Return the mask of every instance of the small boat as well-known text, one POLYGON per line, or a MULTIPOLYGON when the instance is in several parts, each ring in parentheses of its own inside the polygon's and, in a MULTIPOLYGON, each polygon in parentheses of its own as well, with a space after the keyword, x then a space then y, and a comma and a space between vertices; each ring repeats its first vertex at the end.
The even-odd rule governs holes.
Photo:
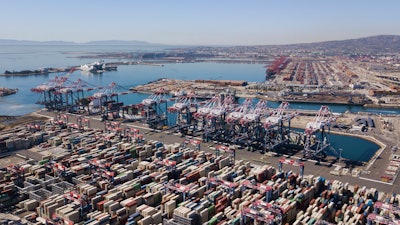
POLYGON ((1 88, 0 86, 0 97, 3 96, 11 95, 16 93, 18 92, 18 88, 13 89, 9 88, 1 88))

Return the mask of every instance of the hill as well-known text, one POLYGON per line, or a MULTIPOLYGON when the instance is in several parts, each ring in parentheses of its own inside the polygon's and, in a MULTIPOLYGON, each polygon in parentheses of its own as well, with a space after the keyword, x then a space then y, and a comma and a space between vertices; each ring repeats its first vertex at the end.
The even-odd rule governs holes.
POLYGON ((132 41, 114 40, 105 40, 101 41, 91 41, 83 44, 88 45, 149 45, 150 43, 143 41, 135 41, 137 40, 132 41))
POLYGON ((362 38, 354 39, 343 40, 331 41, 312 43, 298 44, 286 45, 286 47, 293 48, 304 48, 317 49, 334 50, 344 52, 353 52, 351 51, 374 53, 381 52, 379 53, 392 52, 396 52, 400 51, 400 36, 396 35, 377 35, 379 36, 374 36, 362 38))
POLYGON ((57 41, 38 41, 22 40, 4 39, 0 39, 0 45, 72 45, 77 44, 73 42, 57 41))
MULTIPOLYGON (((361 53, 398 53, 400 50, 400 35, 377 35, 379 36, 374 36, 355 39, 339 40, 310 43, 304 43, 280 45, 274 45, 252 46, 257 50, 261 50, 257 47, 262 47, 262 49, 267 50, 273 48, 278 48, 282 50, 287 50, 291 51, 300 49, 306 51, 328 51, 325 53, 340 54, 344 53, 351 54, 354 52, 361 53)), ((133 45, 137 46, 154 45, 163 45, 161 44, 156 44, 142 41, 106 40, 92 41, 84 43, 69 42, 63 41, 38 41, 22 40, 0 39, 0 45, 133 45)), ((228 48, 241 48, 242 46, 232 46, 228 48)), ((243 47, 248 50, 250 46, 245 46, 243 47)), ((218 47, 206 47, 209 48, 220 48, 218 47)))

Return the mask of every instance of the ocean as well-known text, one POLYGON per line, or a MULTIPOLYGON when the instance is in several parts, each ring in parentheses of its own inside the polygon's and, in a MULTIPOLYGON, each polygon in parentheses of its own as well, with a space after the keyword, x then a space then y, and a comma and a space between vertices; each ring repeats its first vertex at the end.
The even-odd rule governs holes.
MULTIPOLYGON (((104 87, 115 81, 123 90, 161 78, 182 79, 186 80, 201 79, 208 79, 245 80, 249 82, 262 82, 265 78, 265 69, 263 64, 235 64, 213 63, 172 63, 161 66, 137 65, 119 66, 117 71, 106 72, 101 74, 88 74, 81 71, 75 71, 70 77, 71 82, 80 79, 94 86, 104 87)), ((124 52, 147 52, 154 51, 161 52, 166 50, 167 46, 85 46, 81 45, 63 46, 0 46, 0 72, 27 69, 31 70, 48 67, 60 67, 75 66, 92 62, 100 59, 79 58, 79 56, 101 53, 124 52)), ((0 87, 18 88, 19 92, 13 95, 0 97, 0 115, 24 115, 37 110, 43 107, 34 103, 40 100, 40 95, 31 92, 30 89, 44 83, 57 76, 62 76, 66 73, 27 76, 0 77, 0 87)), ((335 147, 343 149, 343 156, 353 160, 368 161, 379 147, 373 143, 362 139, 344 136, 333 136, 332 142, 335 147), (358 149, 349 149, 349 146, 359 146, 358 149)), ((360 106, 332 105, 328 104, 333 112, 342 113, 346 111, 357 112, 368 112, 376 114, 382 113, 393 114, 400 114, 400 109, 368 109, 360 106)), ((120 97, 125 105, 138 103, 149 95, 141 94, 131 94, 120 97)), ((293 103, 289 106, 294 109, 309 109, 316 110, 320 109, 320 104, 293 103)), ((279 102, 268 102, 269 106, 275 108, 279 105, 279 102)), ((118 61, 118 59, 112 59, 105 62, 118 61)))

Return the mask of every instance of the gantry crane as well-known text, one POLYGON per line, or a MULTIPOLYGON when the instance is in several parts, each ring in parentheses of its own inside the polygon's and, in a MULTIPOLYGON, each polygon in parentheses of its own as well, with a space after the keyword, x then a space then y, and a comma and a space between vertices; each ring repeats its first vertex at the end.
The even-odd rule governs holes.
POLYGON ((318 219, 320 220, 318 220, 313 224, 316 225, 334 225, 334 223, 330 223, 324 220, 318 219))
POLYGON ((89 129, 90 129, 90 119, 82 116, 78 116, 77 119, 77 125, 80 130, 89 129))
POLYGON ((303 177, 304 173, 304 163, 301 162, 296 160, 290 159, 281 158, 279 161, 278 168, 279 172, 282 172, 283 168, 282 165, 285 164, 294 166, 298 166, 300 169, 299 173, 300 177, 303 177))
POLYGON ((237 107, 231 112, 226 116, 226 121, 230 124, 239 123, 242 118, 248 113, 253 106, 252 99, 250 98, 246 98, 244 102, 237 107))
POLYGON ((107 182, 112 183, 114 182, 115 172, 111 171, 111 163, 105 159, 100 159, 94 158, 88 162, 90 166, 92 176, 95 176, 104 178, 107 182))
POLYGON ((72 99, 72 91, 64 86, 68 80, 70 76, 75 70, 75 68, 71 68, 69 72, 65 75, 60 77, 57 76, 47 82, 37 86, 37 87, 31 89, 31 91, 42 95, 38 103, 44 105, 48 109, 53 110, 57 110, 62 111, 66 109, 71 105, 68 99, 72 99))
POLYGON ((393 205, 394 204, 385 203, 377 201, 377 202, 374 203, 374 208, 384 210, 386 210, 392 213, 400 214, 400 207, 393 205))
POLYGON ((74 191, 69 191, 69 192, 64 194, 64 198, 65 204, 67 204, 71 202, 73 202, 77 203, 82 206, 86 206, 88 203, 88 199, 86 195, 81 195, 77 193, 74 191))
POLYGON ((295 115, 294 113, 290 114, 288 112, 289 102, 282 102, 279 107, 274 110, 263 122, 266 132, 265 139, 265 143, 269 151, 275 151, 281 147, 287 145, 290 141, 290 121, 295 115), (283 126, 285 121, 289 122, 288 123, 287 127, 283 126))
POLYGON ((199 108, 195 116, 198 121, 198 127, 203 128, 203 140, 208 141, 213 140, 225 142, 229 139, 226 135, 226 123, 225 116, 233 110, 235 106, 235 101, 232 95, 228 95, 223 97, 222 95, 215 95, 211 100, 207 102, 205 106, 199 108))
POLYGON ((186 148, 188 144, 190 144, 194 146, 196 150, 198 150, 199 151, 201 146, 201 142, 200 140, 190 139, 185 139, 182 144, 182 147, 185 148, 186 148))
POLYGON ((145 121, 150 127, 151 128, 155 129, 159 127, 159 126, 163 126, 167 125, 168 122, 166 114, 167 112, 167 101, 164 97, 166 91, 162 88, 161 88, 153 94, 148 97, 145 99, 143 99, 139 106, 139 107, 141 111, 145 121))
POLYGON ((230 143, 236 144, 240 144, 238 140, 239 140, 239 136, 243 134, 248 134, 243 129, 244 126, 242 126, 241 121, 246 114, 253 108, 253 104, 252 99, 248 98, 245 101, 237 107, 231 112, 227 114, 226 119, 227 124, 226 129, 226 135, 230 141, 230 143))
POLYGON ((6 169, 8 173, 10 173, 11 176, 15 179, 19 179, 24 177, 24 168, 19 165, 12 164, 8 166, 7 165, 6 169))
POLYGON ((331 122, 335 121, 335 119, 330 111, 329 107, 323 105, 318 112, 314 118, 312 122, 307 123, 304 133, 305 137, 304 146, 303 157, 308 158, 321 158, 326 156, 326 151, 331 150, 334 154, 338 156, 336 150, 330 145, 329 138, 331 122))
POLYGON ((246 113, 240 121, 241 126, 241 130, 239 134, 234 138, 236 144, 249 149, 264 149, 265 135, 265 131, 262 125, 261 120, 266 113, 267 115, 268 109, 266 100, 260 99, 257 104, 246 113))
POLYGON ((255 104, 254 108, 250 109, 248 113, 246 113, 240 121, 241 124, 244 125, 251 123, 259 122, 261 117, 265 114, 266 114, 268 110, 267 101, 260 99, 256 105, 255 104))
POLYGON ((125 133, 124 135, 130 140, 128 141, 132 141, 132 140, 136 142, 137 143, 141 143, 139 142, 143 141, 143 136, 144 135, 140 134, 140 130, 136 128, 134 128, 130 127, 132 128, 127 128, 125 129, 125 133))
POLYGON ((67 114, 61 113, 56 113, 55 112, 54 117, 51 121, 52 124, 57 125, 63 126, 67 126, 69 121, 69 116, 67 114))
POLYGON ((236 153, 235 149, 233 149, 228 146, 221 145, 217 145, 215 148, 215 154, 217 157, 221 155, 221 151, 223 153, 229 154, 229 157, 232 165, 233 163, 234 165, 236 153))
MULTIPOLYGON (((88 105, 88 114, 100 114, 103 121, 116 119, 120 117, 120 110, 124 103, 119 102, 119 96, 121 93, 117 92, 117 88, 121 87, 114 82, 112 82, 105 87, 98 87, 99 91, 95 93, 89 98, 90 102, 88 105)), ((129 93, 124 91, 123 94, 129 93)))
POLYGON ((234 191, 239 185, 237 183, 231 182, 217 178, 218 177, 212 177, 207 180, 209 186, 210 185, 220 186, 228 190, 231 195, 235 194, 234 193, 234 191))
POLYGON ((154 162, 158 165, 164 166, 170 171, 175 170, 176 168, 177 162, 173 160, 165 159, 161 160, 163 159, 158 159, 154 162))
POLYGON ((255 209, 253 209, 249 207, 248 207, 241 210, 241 225, 244 225, 248 223, 247 218, 250 218, 254 220, 256 222, 253 224, 258 224, 258 222, 262 222, 265 224, 270 225, 279 224, 281 223, 274 221, 278 219, 279 220, 276 216, 267 211, 255 209))
POLYGON ((207 116, 210 113, 211 109, 217 105, 219 105, 221 100, 219 95, 215 95, 214 97, 209 100, 205 102, 200 103, 198 103, 203 105, 199 107, 197 112, 194 115, 194 117, 198 120, 200 120, 207 116))
POLYGON ((242 219, 242 224, 246 224, 246 216, 255 220, 254 222, 263 222, 267 224, 280 224, 282 223, 285 212, 280 206, 260 200, 256 200, 252 202, 250 206, 245 208, 241 211, 242 219))
POLYGON ((122 128, 120 127, 121 123, 119 122, 110 122, 108 121, 104 122, 105 126, 104 130, 109 133, 112 132, 116 132, 114 133, 121 134, 122 132, 122 128))
POLYGON ((197 186, 196 184, 192 183, 188 185, 183 185, 178 183, 174 183, 168 182, 164 184, 164 187, 166 190, 175 191, 182 194, 183 200, 184 201, 189 197, 189 193, 191 189, 192 189, 196 186, 197 186))
POLYGON ((57 163, 54 161, 49 160, 45 165, 53 174, 54 176, 58 176, 65 177, 67 172, 67 167, 62 164, 63 163, 57 163))
POLYGON ((256 201, 252 202, 252 206, 255 207, 262 208, 271 212, 275 213, 277 215, 281 214, 280 215, 284 214, 284 210, 279 206, 278 205, 267 202, 260 200, 254 200, 256 201))
POLYGON ((262 194, 266 193, 265 194, 265 201, 268 202, 270 201, 272 197, 272 193, 273 189, 271 186, 250 181, 251 180, 245 180, 241 183, 241 187, 243 191, 245 188, 249 188, 255 190, 257 190, 262 194))
POLYGON ((385 203, 378 201, 374 203, 374 213, 369 214, 367 218, 368 221, 373 221, 378 222, 382 224, 393 224, 400 225, 400 220, 398 219, 400 216, 400 208, 396 205, 385 203), (382 212, 378 212, 378 209, 383 211, 386 216, 382 218, 378 215, 377 216, 378 213, 382 214, 382 212))
POLYGON ((386 217, 373 213, 369 213, 367 217, 368 224, 374 224, 372 223, 378 224, 395 225, 400 225, 400 220, 391 218, 390 217, 386 217))
POLYGON ((83 194, 79 194, 74 191, 69 191, 69 192, 64 194, 64 204, 72 203, 73 202, 79 205, 80 207, 79 209, 81 217, 91 209, 90 201, 87 195, 83 194))
POLYGON ((172 114, 176 114, 176 125, 179 132, 184 135, 188 133, 188 132, 190 128, 192 132, 194 131, 196 127, 196 123, 194 123, 193 116, 197 111, 198 104, 196 99, 194 93, 189 93, 188 95, 182 96, 176 100, 176 101, 172 106, 168 107, 167 111, 172 114))

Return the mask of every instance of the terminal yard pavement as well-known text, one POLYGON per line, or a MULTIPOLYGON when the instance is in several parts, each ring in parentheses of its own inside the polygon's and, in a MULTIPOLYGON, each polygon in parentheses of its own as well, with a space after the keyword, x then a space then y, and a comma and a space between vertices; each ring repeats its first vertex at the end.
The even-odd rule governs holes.
MULTIPOLYGON (((392 152, 392 146, 398 146, 400 125, 400 118, 396 116, 390 116, 386 119, 393 123, 394 130, 390 131, 383 128, 380 122, 377 122, 377 127, 367 132, 369 133, 357 135, 369 139, 373 138, 383 143, 384 148, 380 153, 376 155, 367 173, 363 173, 357 178, 350 175, 345 175, 337 176, 329 174, 335 167, 334 162, 317 164, 314 160, 304 161, 305 167, 305 175, 321 176, 329 180, 338 180, 352 184, 356 184, 370 188, 372 187, 390 193, 397 192, 400 187, 400 180, 396 179, 392 184, 385 183, 380 181, 380 177, 389 163, 389 158, 392 152)), ((156 140, 166 144, 181 143, 187 138, 192 137, 182 137, 173 133, 150 129, 146 125, 139 122, 133 123, 123 123, 122 127, 134 127, 138 128, 146 140, 156 140)), ((267 164, 278 168, 278 163, 279 159, 285 156, 274 154, 262 154, 257 151, 253 152, 242 149, 236 150, 236 160, 244 160, 249 161, 255 165, 267 164)), ((13 164, 21 161, 14 156, 20 156, 40 160, 43 154, 32 149, 22 150, 6 153, 0 160, 0 165, 3 166, 8 163, 13 164)), ((46 110, 41 110, 15 120, 16 124, 38 120, 49 119, 54 117, 54 113, 46 110)), ((299 116, 292 120, 291 125, 295 127, 303 128, 314 117, 306 116, 299 116)), ((101 122, 99 116, 90 116, 90 122, 91 128, 100 129, 104 129, 104 122, 101 122)), ((209 148, 216 145, 213 141, 206 143, 201 143, 201 150, 213 153, 215 152, 209 148)), ((350 122, 358 115, 345 113, 339 120, 344 123, 350 122)), ((284 171, 292 170, 297 174, 300 168, 288 165, 283 165, 284 171)), ((76 121, 77 115, 69 114, 69 121, 76 121)), ((366 166, 358 165, 354 165, 355 169, 366 170, 366 166)), ((299 159, 295 156, 286 156, 293 159, 299 159)), ((374 117, 375 121, 379 121, 378 116, 374 117)), ((8 123, 8 127, 14 124, 8 123)))

